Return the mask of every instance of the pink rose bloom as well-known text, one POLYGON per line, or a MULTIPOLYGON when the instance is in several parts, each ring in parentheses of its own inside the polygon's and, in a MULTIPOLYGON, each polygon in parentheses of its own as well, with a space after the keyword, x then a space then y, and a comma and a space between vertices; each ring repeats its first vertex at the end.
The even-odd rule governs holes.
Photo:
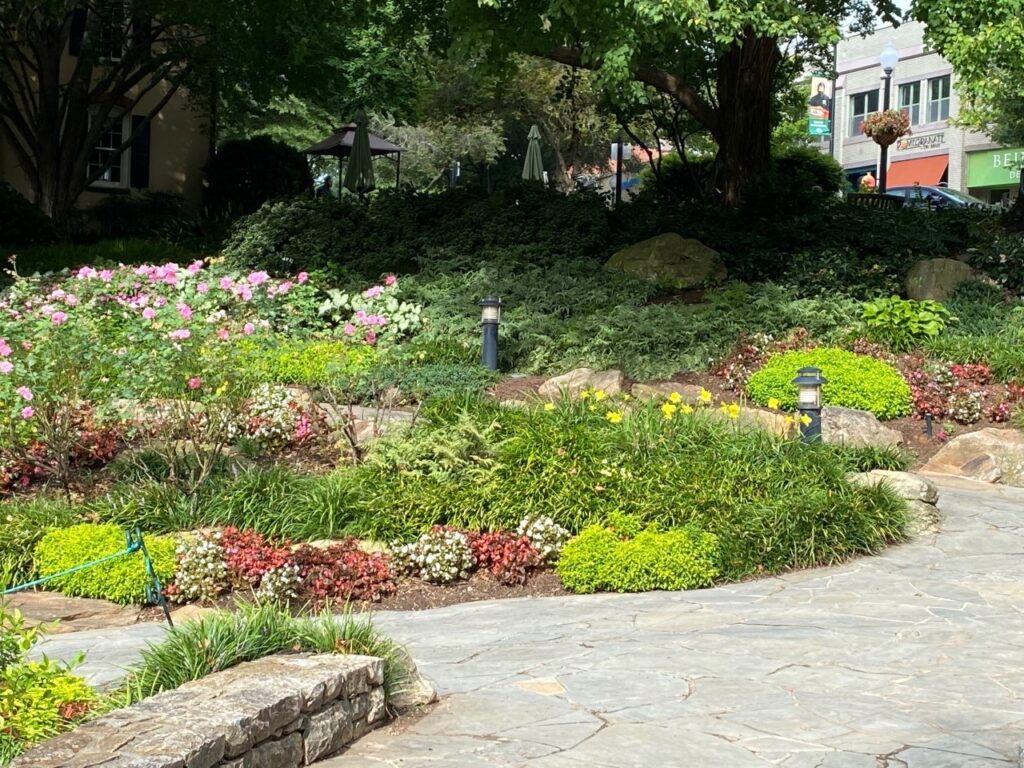
POLYGON ((55 311, 54 307, 48 304, 42 306, 39 310, 41 314, 49 316, 55 311))
POLYGON ((23 341, 21 345, 24 350, 27 351, 31 351, 33 348, 33 343, 29 341, 23 341))
POLYGON ((270 299, 275 296, 277 292, 277 288, 272 284, 267 286, 267 295, 270 299))
POLYGON ((51 319, 52 323, 56 325, 60 325, 66 322, 68 318, 67 314, 63 312, 58 311, 51 314, 51 319))
POLYGON ((197 260, 191 264, 188 268, 189 273, 194 274, 200 271, 204 268, 204 262, 201 260, 197 260))
POLYGON ((85 266, 78 271, 76 275, 78 279, 91 279, 97 277, 97 271, 91 267, 85 266))
POLYGON ((163 278, 163 282, 169 285, 177 285, 178 281, 177 273, 169 273, 163 278))
POLYGON ((252 335, 255 331, 255 326, 251 323, 246 323, 243 327, 243 333, 246 335, 252 335))
POLYGON ((384 291, 383 287, 378 285, 379 286, 374 286, 364 291, 363 296, 369 299, 375 298, 381 295, 384 291))
POLYGON ((248 287, 243 285, 240 292, 240 297, 244 302, 248 302, 252 300, 253 296, 252 292, 248 287))
POLYGON ((184 340, 190 338, 191 334, 188 329, 178 329, 169 333, 169 338, 173 340, 184 340))
POLYGON ((27 402, 31 402, 34 398, 33 392, 27 386, 23 386, 16 389, 16 393, 24 400, 27 402))
POLYGON ((65 303, 70 306, 76 306, 79 304, 79 300, 76 295, 72 294, 67 294, 65 298, 65 303))
POLYGON ((177 310, 183 319, 187 321, 191 320, 193 313, 191 308, 187 304, 183 302, 179 302, 176 306, 177 310))
POLYGON ((150 307, 146 307, 142 313, 143 318, 147 320, 153 320, 156 316, 156 311, 150 307))
POLYGON ((219 286, 222 290, 226 291, 230 291, 233 287, 233 283, 230 277, 224 276, 219 281, 219 286))
POLYGON ((360 321, 360 323, 364 324, 368 316, 364 310, 360 310, 356 312, 355 317, 356 320, 360 321))
POLYGON ((385 278, 385 286, 393 286, 397 283, 397 279, 395 275, 391 274, 385 278))
POLYGON ((104 270, 99 273, 99 278, 102 282, 107 283, 111 282, 114 275, 113 271, 109 270, 104 270))
POLYGON ((157 296, 154 300, 154 305, 158 308, 162 307, 167 304, 167 299, 161 296, 157 296))
POLYGON ((25 406, 21 411, 21 417, 25 420, 31 419, 34 415, 34 409, 30 406, 25 406))
POLYGON ((371 331, 367 332, 366 339, 367 344, 371 345, 375 344, 377 340, 377 336, 375 332, 371 330, 371 331))
POLYGON ((188 380, 187 385, 190 390, 197 390, 202 386, 202 382, 201 378, 197 377, 193 377, 188 380))
POLYGON ((2 360, 0 363, 0 373, 5 375, 9 374, 13 371, 14 367, 12 363, 6 360, 2 360))
POLYGON ((196 289, 197 293, 204 294, 208 293, 209 288, 207 283, 201 282, 197 284, 196 289))
POLYGON ((292 281, 284 281, 278 286, 277 291, 278 294, 283 295, 289 293, 293 286, 292 281))
POLYGON ((343 331, 346 336, 351 336, 355 334, 356 329, 354 325, 348 322, 344 327, 343 331))
POLYGON ((67 294, 61 289, 57 289, 50 293, 48 298, 52 300, 58 300, 64 298, 67 294))
POLYGON ((0 338, 0 357, 8 357, 12 354, 12 350, 5 339, 0 338))
POLYGON ((300 285, 304 284, 308 281, 309 277, 308 273, 303 271, 297 275, 297 281, 300 285))
POLYGON ((254 272, 249 275, 247 279, 250 284, 254 286, 258 286, 269 281, 269 274, 263 270, 258 272, 254 272))
POLYGON ((222 328, 217 331, 218 338, 223 341, 228 341, 230 337, 229 330, 222 328))

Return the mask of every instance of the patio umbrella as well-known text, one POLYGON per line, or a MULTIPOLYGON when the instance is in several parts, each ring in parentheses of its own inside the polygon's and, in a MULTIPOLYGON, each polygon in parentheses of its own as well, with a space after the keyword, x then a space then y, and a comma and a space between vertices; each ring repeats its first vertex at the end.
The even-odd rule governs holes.
POLYGON ((528 136, 528 144, 522 176, 523 180, 544 181, 544 171, 541 153, 541 135, 537 126, 533 125, 530 130, 528 136))
POLYGON ((348 159, 344 181, 344 186, 351 191, 360 194, 364 194, 375 188, 369 134, 367 127, 367 117, 361 109, 355 117, 355 130, 351 152, 348 159))

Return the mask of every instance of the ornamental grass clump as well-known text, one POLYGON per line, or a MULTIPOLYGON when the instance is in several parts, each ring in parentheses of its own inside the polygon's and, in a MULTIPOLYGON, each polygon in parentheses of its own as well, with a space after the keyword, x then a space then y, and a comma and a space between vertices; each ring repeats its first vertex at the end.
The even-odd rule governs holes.
POLYGON ((797 406, 797 387, 791 383, 800 368, 811 366, 819 368, 828 382, 822 389, 822 398, 825 405, 833 405, 868 411, 884 421, 912 413, 911 388, 896 368, 884 361, 836 348, 818 348, 809 350, 793 351, 771 357, 747 382, 747 393, 751 400, 760 405, 767 406, 770 400, 777 400, 783 409, 790 410, 797 406))

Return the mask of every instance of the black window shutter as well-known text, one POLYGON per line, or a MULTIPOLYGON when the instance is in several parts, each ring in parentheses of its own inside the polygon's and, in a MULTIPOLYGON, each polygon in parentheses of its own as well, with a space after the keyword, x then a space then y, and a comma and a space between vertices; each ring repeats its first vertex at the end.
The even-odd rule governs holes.
POLYGON ((138 132, 131 145, 130 169, 130 186, 134 188, 145 189, 149 187, 150 179, 150 165, 151 123, 141 116, 132 116, 132 133, 138 132))
POLYGON ((72 14, 69 38, 69 55, 78 57, 81 53, 86 28, 87 16, 87 9, 83 7, 72 10, 72 14))

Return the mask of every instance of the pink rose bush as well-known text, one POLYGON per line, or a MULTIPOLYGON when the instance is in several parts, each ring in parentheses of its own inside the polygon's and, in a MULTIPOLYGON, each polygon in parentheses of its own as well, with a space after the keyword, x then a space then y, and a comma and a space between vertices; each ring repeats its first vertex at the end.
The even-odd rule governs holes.
POLYGON ((327 290, 328 298, 320 306, 320 315, 329 318, 335 325, 340 327, 346 340, 364 343, 372 346, 381 343, 394 343, 415 335, 423 326, 422 309, 420 305, 401 301, 399 297, 399 284, 395 275, 388 275, 381 284, 374 285, 359 293, 327 290))

